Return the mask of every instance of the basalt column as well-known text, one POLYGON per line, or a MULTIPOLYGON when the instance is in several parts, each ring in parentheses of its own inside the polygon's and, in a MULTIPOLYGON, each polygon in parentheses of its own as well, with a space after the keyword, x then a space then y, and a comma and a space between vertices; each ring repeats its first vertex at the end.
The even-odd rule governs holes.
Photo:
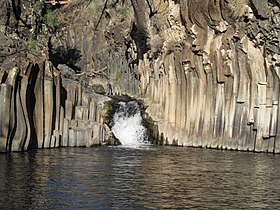
POLYGON ((17 67, 1 72, 0 98, 2 102, 0 105, 0 152, 25 151, 23 150, 38 148, 49 148, 65 146, 79 146, 90 147, 95 145, 108 144, 115 144, 112 140, 110 131, 104 121, 104 115, 107 113, 104 110, 105 103, 110 100, 108 97, 90 93, 78 83, 74 81, 62 78, 60 72, 56 71, 50 62, 46 61, 34 64, 30 63, 26 68, 21 67, 21 70, 17 67))
POLYGON ((279 23, 280 11, 278 1, 271 1, 261 4, 256 1, 212 1, 192 0, 176 2, 170 0, 165 2, 157 1, 148 1, 152 9, 146 31, 149 35, 148 47, 139 63, 139 70, 141 74, 141 92, 148 107, 147 111, 155 121, 157 133, 162 134, 157 136, 159 142, 163 141, 168 144, 175 144, 198 147, 205 147, 264 152, 279 152, 279 59, 279 23), (159 13, 160 5, 165 6, 165 13, 159 13), (266 9, 271 12, 264 12, 266 9), (265 5, 265 9, 260 5, 265 5))

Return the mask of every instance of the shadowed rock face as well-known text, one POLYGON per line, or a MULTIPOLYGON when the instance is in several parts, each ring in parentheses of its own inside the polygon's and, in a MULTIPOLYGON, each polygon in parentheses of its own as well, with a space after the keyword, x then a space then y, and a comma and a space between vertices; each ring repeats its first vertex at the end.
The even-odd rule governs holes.
MULTIPOLYGON (((279 153, 280 149, 279 64, 280 57, 279 36, 280 9, 278 0, 263 1, 255 0, 169 0, 93 1, 88 0, 78 1, 73 0, 65 6, 55 9, 59 25, 55 29, 49 28, 47 23, 41 25, 29 24, 32 29, 12 28, 11 23, 14 17, 12 12, 8 15, 10 4, 5 0, 0 11, 6 18, 0 34, 0 39, 5 41, 0 55, 17 54, 22 55, 5 59, 1 58, 1 82, 0 97, 5 102, 1 106, 0 151, 22 150, 28 147, 51 147, 61 145, 84 145, 83 140, 78 144, 73 139, 84 139, 76 136, 87 136, 86 128, 93 129, 95 124, 85 123, 88 119, 82 117, 94 115, 96 108, 96 95, 83 104, 84 93, 93 91, 117 95, 126 94, 141 98, 148 107, 146 111, 154 121, 154 136, 158 144, 168 144, 279 153), (38 52, 34 57, 24 50, 24 43, 35 34, 38 52), (45 62, 47 58, 53 63, 45 62), (17 62, 18 71, 14 69, 17 62)), ((38 16, 32 16, 31 6, 25 5, 15 19, 26 22, 38 23, 38 16), (20 20, 18 16, 30 18, 20 20)), ((102 122, 99 114, 93 121, 102 122)), ((36 9, 36 15, 45 10, 36 9)))

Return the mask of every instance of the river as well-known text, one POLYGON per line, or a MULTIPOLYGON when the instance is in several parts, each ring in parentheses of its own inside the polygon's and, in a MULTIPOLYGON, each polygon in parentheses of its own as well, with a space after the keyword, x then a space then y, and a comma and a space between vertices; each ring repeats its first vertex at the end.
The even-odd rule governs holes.
POLYGON ((182 147, 148 146, 136 148, 129 148, 119 146, 115 147, 75 148, 65 148, 36 150, 20 153, 0 154, 0 209, 191 209, 253 209, 275 209, 280 207, 280 181, 279 177, 280 171, 280 156, 278 155, 204 149, 198 149, 182 147))

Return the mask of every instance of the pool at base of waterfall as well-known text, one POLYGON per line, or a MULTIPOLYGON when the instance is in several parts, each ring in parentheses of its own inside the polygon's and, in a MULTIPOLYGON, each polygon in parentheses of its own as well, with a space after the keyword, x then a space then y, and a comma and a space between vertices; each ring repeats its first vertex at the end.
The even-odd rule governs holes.
POLYGON ((191 209, 279 209, 280 181, 278 177, 280 173, 280 156, 267 154, 251 153, 180 147, 148 146, 137 148, 115 147, 76 148, 64 148, 36 150, 20 153, 0 154, 0 209, 191 209))

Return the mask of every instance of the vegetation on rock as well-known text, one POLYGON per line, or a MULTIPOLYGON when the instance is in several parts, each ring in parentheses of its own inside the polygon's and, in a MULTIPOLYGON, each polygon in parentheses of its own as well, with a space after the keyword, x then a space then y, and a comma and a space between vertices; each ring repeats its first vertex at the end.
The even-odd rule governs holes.
POLYGON ((47 9, 46 13, 44 15, 43 19, 45 24, 51 28, 54 29, 58 26, 58 22, 55 12, 49 9, 47 9))
POLYGON ((34 55, 36 55, 37 51, 36 41, 33 39, 29 39, 28 41, 27 39, 26 45, 27 43, 27 48, 28 52, 34 55))

